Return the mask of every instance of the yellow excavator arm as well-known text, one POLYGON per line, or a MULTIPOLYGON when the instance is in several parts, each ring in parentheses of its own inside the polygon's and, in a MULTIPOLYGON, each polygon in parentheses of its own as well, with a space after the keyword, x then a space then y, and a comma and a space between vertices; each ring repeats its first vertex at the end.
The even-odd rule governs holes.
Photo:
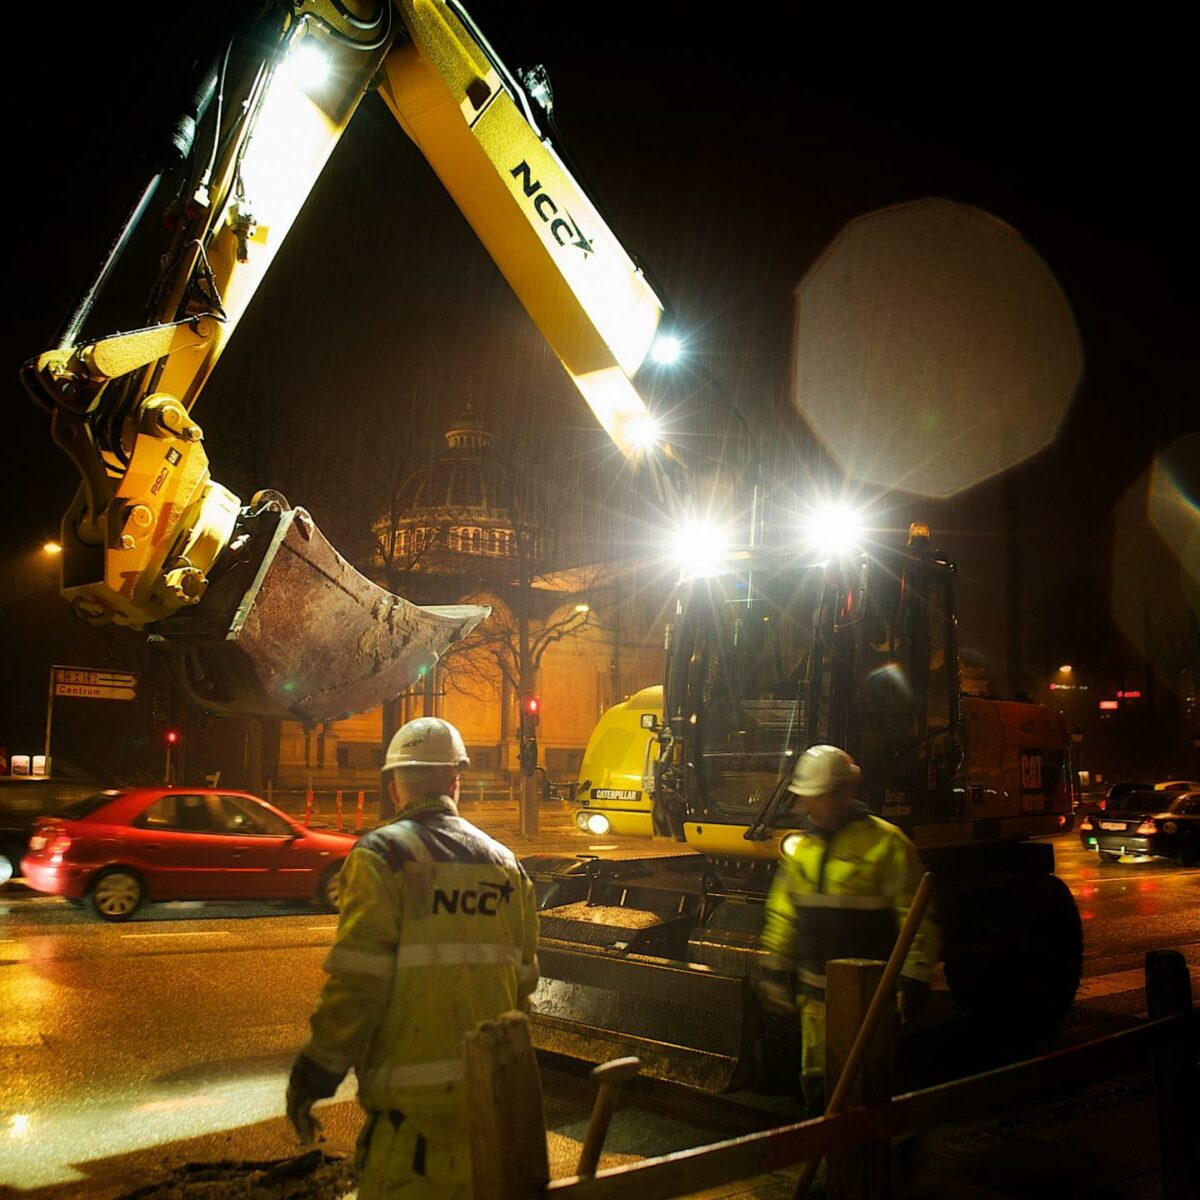
POLYGON ((488 613, 470 606, 418 607, 381 590, 342 559, 303 511, 268 491, 245 503, 212 479, 192 407, 360 100, 374 88, 436 171, 605 428, 624 452, 632 456, 647 411, 631 379, 649 351, 664 305, 540 130, 535 105, 458 3, 424 0, 303 0, 263 4, 230 34, 173 132, 170 161, 154 175, 51 350, 24 366, 24 386, 52 415, 52 437, 74 461, 83 483, 63 522, 62 592, 82 619, 144 628, 170 651, 180 682, 211 709, 322 720, 369 708, 399 693, 488 613), (94 302, 163 185, 183 179, 166 210, 170 238, 141 328, 98 338, 81 336, 94 302))

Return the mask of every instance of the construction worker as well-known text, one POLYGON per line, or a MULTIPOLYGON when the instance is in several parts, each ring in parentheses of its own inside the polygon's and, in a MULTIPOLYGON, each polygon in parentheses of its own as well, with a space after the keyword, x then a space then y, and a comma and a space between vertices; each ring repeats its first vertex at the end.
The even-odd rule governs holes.
POLYGON ((392 737, 383 766, 383 786, 397 813, 395 819, 360 838, 341 869, 338 931, 323 968, 329 974, 310 1022, 311 1034, 292 1067, 287 1094, 287 1113, 303 1144, 311 1143, 319 1128, 311 1113, 314 1101, 332 1095, 351 1066, 356 1070, 359 1098, 368 1115, 358 1145, 359 1197, 470 1198, 471 1166, 465 1116, 461 1038, 480 1022, 525 1005, 538 980, 536 902, 532 884, 511 852, 457 814, 461 772, 469 765, 463 740, 453 724, 426 716, 406 724, 392 737))
MULTIPOLYGON (((765 1007, 780 1016, 800 1018, 802 1039, 801 1088, 810 1117, 824 1112, 825 978, 827 961, 848 957, 888 960, 923 873, 914 845, 900 829, 870 813, 858 798, 861 770, 847 752, 826 744, 807 749, 797 762, 789 788, 806 805, 805 823, 782 857, 768 896, 762 943, 765 954, 757 988, 765 1007)), ((938 950, 938 930, 928 916, 922 922, 903 967, 900 988, 901 1018, 913 1020, 923 1003, 938 950)))

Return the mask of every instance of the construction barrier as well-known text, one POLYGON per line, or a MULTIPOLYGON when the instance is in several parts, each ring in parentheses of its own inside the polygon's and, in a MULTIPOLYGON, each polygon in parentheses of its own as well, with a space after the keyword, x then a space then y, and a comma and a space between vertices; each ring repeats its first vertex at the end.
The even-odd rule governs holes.
POLYGON ((361 832, 363 826, 365 795, 364 790, 359 790, 357 793, 355 823, 355 832, 361 832))
POLYGON ((309 789, 306 794, 305 804, 304 821, 305 827, 310 826, 314 808, 314 793, 312 789, 309 789))
MULTIPOLYGON (((1188 1200, 1200 1194, 1200 1082, 1197 1061, 1200 1033, 1186 960, 1179 951, 1149 951, 1145 967, 1149 1020, 1137 1027, 1040 1057, 826 1116, 630 1164, 541 1184, 541 1160, 525 1152, 508 1166, 509 1178, 476 1175, 475 1200, 664 1200, 748 1180, 829 1156, 839 1169, 829 1180, 841 1196, 865 1196, 885 1200, 891 1195, 890 1177, 878 1175, 878 1157, 850 1154, 871 1145, 885 1155, 891 1139, 1054 1092, 1076 1090, 1152 1066, 1158 1122, 1163 1200, 1188 1200), (853 1180, 845 1173, 862 1156, 868 1176, 853 1180), (868 1178, 874 1191, 854 1190, 868 1178)), ((520 1140, 534 1097, 519 1102, 509 1094, 501 1107, 490 1092, 468 1100, 468 1113, 495 1109, 503 1127, 493 1132, 489 1145, 520 1140)), ((481 1089, 491 1083, 491 1075, 477 1066, 468 1072, 468 1086, 476 1079, 481 1089)), ((880 966, 849 959, 841 966, 880 972, 880 966)), ((866 979, 855 989, 864 1000, 871 988, 866 979)), ((863 1077, 888 1064, 872 1066, 868 1056, 863 1077)))
POLYGON ((336 793, 335 807, 336 811, 336 828, 339 832, 343 830, 343 795, 342 790, 338 789, 336 793))

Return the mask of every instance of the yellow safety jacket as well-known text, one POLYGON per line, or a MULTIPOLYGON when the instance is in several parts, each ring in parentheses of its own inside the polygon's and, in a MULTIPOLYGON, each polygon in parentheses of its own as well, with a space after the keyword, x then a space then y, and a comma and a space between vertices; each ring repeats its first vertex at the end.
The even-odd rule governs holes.
POLYGON ((459 816, 454 802, 444 795, 407 807, 396 820, 363 836, 348 855, 340 877, 340 915, 335 942, 323 965, 329 975, 310 1023, 312 1034, 300 1053, 338 1078, 355 1066, 360 1099, 366 1109, 453 1113, 461 1109, 464 1071, 460 1039, 480 1022, 518 1007, 537 985, 537 910, 533 886, 511 851, 459 816))
MULTIPOLYGON (((781 859, 768 896, 762 944, 766 952, 764 970, 768 975, 793 974, 797 995, 824 1000, 826 963, 834 959, 854 957, 887 961, 924 871, 914 846, 901 830, 858 805, 847 821, 834 832, 805 828, 781 859)), ((926 915, 903 965, 902 977, 927 984, 939 951, 937 926, 926 915)))

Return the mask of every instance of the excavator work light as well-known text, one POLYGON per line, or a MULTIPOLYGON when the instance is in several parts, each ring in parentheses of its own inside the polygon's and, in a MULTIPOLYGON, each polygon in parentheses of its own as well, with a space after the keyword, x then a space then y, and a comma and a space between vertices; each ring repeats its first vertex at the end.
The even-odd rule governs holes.
POLYGON ((818 554, 832 557, 856 552, 860 547, 864 531, 862 512, 850 505, 832 503, 818 507, 804 520, 804 531, 807 544, 818 554))
POLYGON ((628 428, 628 437, 630 442, 635 448, 645 452, 652 450, 661 439, 661 427, 659 422, 648 413, 643 416, 639 416, 630 421, 628 428))
POLYGON ((304 37, 297 42, 286 57, 284 68, 292 80, 302 88, 313 88, 322 83, 329 74, 330 65, 328 56, 312 37, 304 37))
POLYGON ((729 549, 729 535, 727 530, 713 522, 706 520, 694 520, 681 525, 676 531, 674 538, 674 557, 683 578, 702 578, 715 576, 722 572, 729 549))
POLYGON ((679 338, 674 335, 667 333, 656 338, 652 345, 651 352, 654 361, 663 365, 669 365, 678 361, 682 352, 682 345, 679 338))

